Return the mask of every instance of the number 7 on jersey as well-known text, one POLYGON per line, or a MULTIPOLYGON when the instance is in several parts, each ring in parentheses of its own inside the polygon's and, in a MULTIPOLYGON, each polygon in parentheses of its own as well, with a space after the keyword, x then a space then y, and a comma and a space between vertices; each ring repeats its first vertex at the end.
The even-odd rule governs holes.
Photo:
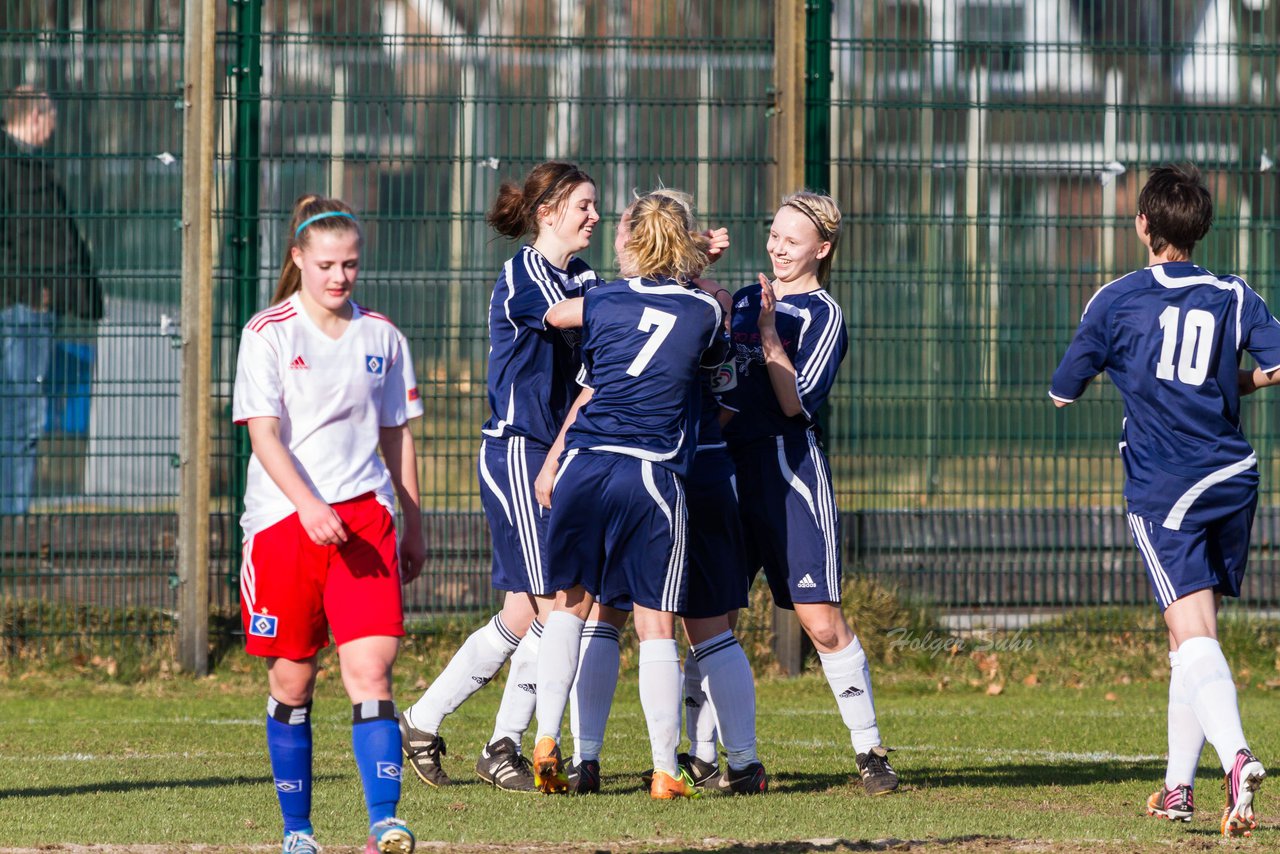
POLYGON ((677 317, 673 314, 652 308, 646 307, 638 324, 639 331, 650 333, 649 338, 626 370, 627 375, 638 377, 644 370, 674 327, 677 317))

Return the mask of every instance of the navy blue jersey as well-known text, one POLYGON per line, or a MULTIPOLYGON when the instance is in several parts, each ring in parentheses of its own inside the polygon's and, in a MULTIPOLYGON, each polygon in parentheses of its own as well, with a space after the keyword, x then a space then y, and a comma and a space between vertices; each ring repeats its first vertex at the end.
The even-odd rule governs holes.
POLYGON ((530 245, 524 245, 504 266, 494 288, 489 311, 490 344, 488 374, 488 397, 491 413, 483 428, 484 435, 499 438, 522 436, 550 448, 579 389, 576 380, 580 364, 579 331, 550 328, 544 323, 547 312, 556 304, 568 298, 578 297, 595 284, 597 276, 585 262, 573 256, 565 271, 556 267, 530 245))
POLYGON ((1125 492, 1131 511, 1155 519, 1176 530, 1186 521, 1193 527, 1248 502, 1251 490, 1231 488, 1250 478, 1256 483, 1256 458, 1240 427, 1237 371, 1242 353, 1247 350, 1265 371, 1280 367, 1280 326, 1260 296, 1237 276, 1217 277, 1191 262, 1174 262, 1135 271, 1102 287, 1087 304, 1079 327, 1051 382, 1050 396, 1065 403, 1077 399, 1094 376, 1105 370, 1122 394, 1124 405, 1121 448, 1127 473, 1125 492))
POLYGON ((606 451, 637 457, 665 467, 685 477, 696 445, 703 367, 720 365, 725 355, 721 308, 713 297, 673 282, 634 278, 601 285, 588 291, 584 305, 582 382, 594 391, 566 435, 566 449, 606 451))
POLYGON ((797 390, 803 410, 802 415, 788 416, 783 413, 773 389, 765 361, 758 324, 761 286, 755 283, 735 293, 731 327, 732 375, 721 377, 720 392, 722 404, 736 413, 724 429, 725 436, 731 444, 743 444, 774 436, 801 433, 813 426, 818 410, 828 397, 838 369, 848 349, 848 336, 840 306, 824 288, 777 299, 775 326, 784 348, 795 369, 797 390))
POLYGON ((730 361, 712 368, 703 370, 700 379, 700 410, 698 434, 698 450, 726 447, 720 422, 720 400, 723 386, 735 375, 727 336, 722 333, 722 348, 730 361))

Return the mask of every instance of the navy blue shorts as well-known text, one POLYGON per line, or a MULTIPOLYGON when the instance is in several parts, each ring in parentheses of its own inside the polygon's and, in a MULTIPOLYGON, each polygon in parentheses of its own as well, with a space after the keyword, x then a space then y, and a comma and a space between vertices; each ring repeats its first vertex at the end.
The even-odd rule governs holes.
POLYGON ((686 607, 678 613, 683 617, 700 618, 717 617, 747 606, 751 574, 748 570, 736 492, 734 463, 725 448, 698 451, 685 486, 688 511, 688 593, 686 607))
POLYGON ((620 454, 574 450, 564 455, 553 494, 548 553, 555 591, 580 584, 603 605, 629 611, 635 603, 658 611, 679 612, 685 607, 688 582, 686 567, 687 513, 683 485, 673 472, 651 462, 620 454))
POLYGON ((1227 596, 1239 597, 1246 568, 1253 520, 1256 508, 1256 496, 1250 504, 1202 528, 1174 530, 1132 513, 1127 515, 1131 534, 1142 555, 1152 589, 1161 610, 1165 610, 1176 600, 1199 590, 1210 589, 1227 596))
POLYGON ((776 606, 791 609, 794 603, 841 602, 841 558, 840 525, 829 466, 812 430, 731 449, 736 467, 741 520, 751 576, 763 566, 776 606))
POLYGON ((520 436, 506 439, 487 438, 482 442, 478 465, 482 505, 489 524, 493 543, 492 582, 495 590, 550 595, 545 557, 550 513, 535 500, 533 484, 546 457, 546 449, 520 436))

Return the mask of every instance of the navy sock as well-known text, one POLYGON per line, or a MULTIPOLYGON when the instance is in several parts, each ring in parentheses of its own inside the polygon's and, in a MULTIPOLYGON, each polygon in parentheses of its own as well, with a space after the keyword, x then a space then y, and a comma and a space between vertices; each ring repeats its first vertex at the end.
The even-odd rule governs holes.
POLYGON ((285 835, 294 831, 311 832, 312 774, 312 731, 310 717, 311 703, 297 707, 286 705, 269 696, 267 707, 266 735, 274 782, 283 817, 285 835))
POLYGON ((361 779, 371 825, 385 818, 394 817, 400 796, 401 786, 402 754, 401 741, 395 704, 390 700, 369 700, 353 705, 353 727, 352 731, 353 749, 361 779))

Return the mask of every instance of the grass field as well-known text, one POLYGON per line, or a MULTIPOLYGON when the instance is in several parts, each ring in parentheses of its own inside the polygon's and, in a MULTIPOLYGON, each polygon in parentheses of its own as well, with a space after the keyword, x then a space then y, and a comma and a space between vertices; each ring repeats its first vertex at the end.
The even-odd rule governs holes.
MULTIPOLYGON (((1262 825, 1252 839, 1222 843, 1215 835, 1224 793, 1211 749, 1206 749, 1197 792, 1199 812, 1189 826, 1144 818, 1142 804, 1163 773, 1165 684, 1156 678, 1070 687, 1013 678, 995 695, 981 679, 948 681, 918 672, 886 675, 877 693, 881 724, 904 782, 900 794, 871 799, 851 780, 852 758, 828 689, 821 677, 761 680, 760 750, 771 776, 771 792, 760 798, 707 797, 693 802, 653 803, 642 793, 637 775, 650 764, 634 676, 623 677, 604 752, 604 793, 584 800, 500 793, 478 782, 470 768, 491 726, 501 689, 490 685, 445 723, 451 751, 445 765, 460 785, 432 791, 408 776, 401 810, 428 850, 827 851, 1078 851, 1269 850, 1280 841, 1271 795, 1265 788, 1258 802, 1262 825)), ((7 678, 0 689, 0 849, 120 852, 278 850, 279 820, 263 743, 264 679, 244 665, 221 667, 216 677, 155 679, 127 686, 71 673, 7 678)), ((350 712, 333 672, 325 671, 316 703, 317 837, 329 852, 357 851, 364 831, 364 811, 349 745, 350 712)), ((1242 692, 1242 707, 1255 750, 1264 759, 1280 756, 1280 706, 1266 686, 1253 682, 1242 692)), ((403 700, 417 699, 421 679, 409 657, 399 677, 403 700)))

